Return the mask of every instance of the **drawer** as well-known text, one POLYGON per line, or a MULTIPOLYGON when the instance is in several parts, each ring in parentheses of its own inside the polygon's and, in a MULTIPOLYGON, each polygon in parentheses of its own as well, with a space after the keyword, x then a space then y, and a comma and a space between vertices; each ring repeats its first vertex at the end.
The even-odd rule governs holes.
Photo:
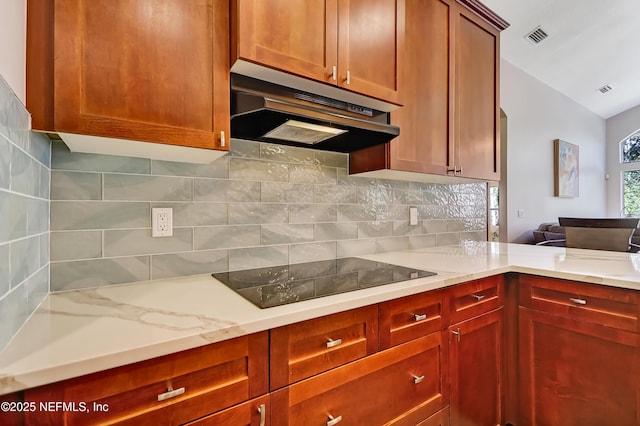
POLYGON ((302 381, 272 393, 272 425, 323 425, 332 424, 359 425, 376 425, 391 424, 412 426, 440 410, 446 405, 443 383, 447 383, 446 376, 442 381, 444 352, 442 332, 437 332, 381 352, 302 381))
POLYGON ((471 318, 493 310, 503 306, 504 302, 504 293, 503 274, 494 276, 468 282, 454 286, 448 289, 449 307, 450 323, 454 324, 471 318))
POLYGON ((263 332, 157 358, 26 391, 24 400, 37 401, 60 401, 87 404, 90 412, 62 411, 46 413, 39 411, 27 414, 27 424, 75 425, 80 424, 181 424, 229 407, 268 392, 268 333, 263 332))
POLYGON ((640 313, 640 292, 631 290, 543 277, 527 275, 519 275, 520 305, 534 309, 585 321, 593 322, 610 327, 636 332, 640 331, 640 324, 638 320, 640 313))
POLYGON ((264 396, 245 402, 189 423, 184 426, 269 426, 271 423, 270 395, 264 395, 264 396))
POLYGON ((380 349, 386 349, 432 333, 446 328, 447 320, 447 307, 444 300, 444 291, 431 291, 385 302, 379 305, 380 313, 379 325, 380 329, 380 349))
POLYGON ((273 329, 270 332, 270 369, 271 389, 276 389, 374 353, 378 350, 378 305, 372 305, 273 329))
POLYGON ((431 416, 427 419, 419 423, 415 426, 450 426, 450 410, 448 406, 442 410, 431 416))

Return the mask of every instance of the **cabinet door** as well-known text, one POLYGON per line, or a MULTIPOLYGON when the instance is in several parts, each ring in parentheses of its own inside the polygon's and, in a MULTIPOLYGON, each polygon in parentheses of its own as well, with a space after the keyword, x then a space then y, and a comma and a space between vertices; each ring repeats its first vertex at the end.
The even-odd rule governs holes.
POLYGON ((499 81, 499 31, 464 7, 459 6, 455 24, 454 48, 455 62, 455 131, 455 167, 459 176, 493 180, 499 180, 499 103, 498 99, 499 81))
POLYGON ((401 134, 388 144, 390 163, 390 169, 444 175, 453 165, 450 141, 450 119, 453 115, 449 86, 451 67, 449 54, 451 35, 451 22, 452 8, 448 0, 430 0, 428 1, 409 1, 406 6, 405 25, 405 51, 413 53, 404 56, 404 61, 400 63, 402 80, 401 92, 403 107, 391 113, 391 123, 401 128, 401 134))
POLYGON ((269 426, 271 422, 270 398, 268 394, 259 398, 254 399, 208 416, 202 418, 186 424, 185 426, 269 426))
POLYGON ((450 371, 451 385, 450 393, 451 401, 451 424, 458 426, 485 426, 502 424, 503 412, 503 371, 502 349, 503 345, 503 308, 496 310, 454 325, 449 328, 450 371))
POLYGON ((62 132, 208 148, 229 149, 221 144, 221 130, 229 134, 229 67, 228 2, 218 0, 29 0, 28 59, 29 63, 27 105, 33 116, 33 127, 38 130, 62 132))
POLYGON ((333 84, 332 73, 333 66, 337 66, 337 0, 308 0, 302 1, 280 0, 233 0, 232 5, 234 44, 234 60, 242 59, 301 76, 333 84))
POLYGON ((338 0, 338 85, 353 91, 394 103, 400 103, 398 67, 403 49, 404 25, 404 0, 338 0))
POLYGON ((558 316, 521 307, 520 311, 520 370, 521 390, 520 425, 635 425, 640 424, 640 384, 639 378, 640 348, 640 335, 600 325, 558 316))
POLYGON ((395 347, 291 385, 272 393, 272 425, 323 425, 331 424, 376 425, 390 424, 405 425, 415 425, 446 406, 446 393, 443 389, 441 375, 445 374, 446 344, 438 332, 395 347))

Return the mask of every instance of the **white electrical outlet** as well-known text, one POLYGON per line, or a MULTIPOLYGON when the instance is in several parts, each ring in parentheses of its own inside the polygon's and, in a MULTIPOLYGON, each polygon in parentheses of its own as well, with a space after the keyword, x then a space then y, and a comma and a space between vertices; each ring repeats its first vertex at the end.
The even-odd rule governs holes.
POLYGON ((152 208, 152 237, 163 237, 172 236, 173 234, 172 208, 152 208))
POLYGON ((418 212, 416 207, 410 207, 410 212, 409 210, 410 216, 409 221, 409 225, 413 226, 418 224, 418 212))

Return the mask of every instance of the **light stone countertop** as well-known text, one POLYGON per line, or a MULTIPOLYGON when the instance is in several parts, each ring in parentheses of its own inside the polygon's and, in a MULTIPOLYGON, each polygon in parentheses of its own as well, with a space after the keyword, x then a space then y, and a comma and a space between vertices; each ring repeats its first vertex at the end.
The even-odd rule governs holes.
POLYGON ((476 279, 512 271, 580 281, 636 290, 640 290, 640 254, 635 254, 499 243, 465 242, 460 245, 360 256, 364 258, 433 271, 439 275, 319 298, 267 309, 259 309, 209 275, 202 275, 50 294, 0 356, 0 395, 91 373, 243 335, 321 316, 476 279))

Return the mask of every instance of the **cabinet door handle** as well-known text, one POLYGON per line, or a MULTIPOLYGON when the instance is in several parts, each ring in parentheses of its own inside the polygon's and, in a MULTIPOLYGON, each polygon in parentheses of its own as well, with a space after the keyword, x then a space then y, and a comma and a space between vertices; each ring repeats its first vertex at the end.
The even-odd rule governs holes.
POLYGON ((349 85, 350 85, 350 72, 348 69, 346 72, 346 84, 349 85))
POLYGON ((586 305, 587 303, 587 301, 583 299, 577 298, 570 298, 569 300, 574 303, 580 305, 586 305))
POLYGON ((460 342, 461 338, 461 333, 460 328, 457 328, 457 331, 453 330, 451 331, 452 333, 453 334, 457 336, 457 342, 460 342))
POLYGON ((265 404, 261 404, 258 408, 257 410, 260 415, 260 426, 265 426, 266 416, 266 408, 265 404))
POLYGON ((220 133, 220 145, 221 147, 225 147, 226 146, 226 142, 225 133, 226 132, 222 131, 220 133))
POLYGON ((328 420, 326 424, 328 426, 333 426, 337 424, 342 421, 342 416, 335 417, 335 419, 332 415, 328 415, 328 420))
POLYGON ((157 398, 158 401, 163 401, 180 395, 185 393, 185 387, 182 387, 174 390, 170 385, 167 392, 158 395, 157 398))
POLYGON ((417 322, 425 320, 427 317, 427 315, 425 314, 414 314, 415 321, 417 322))
POLYGON ((425 377, 424 375, 418 376, 413 375, 414 383, 417 384, 422 383, 420 382, 424 381, 425 377))
POLYGON ((471 296, 475 298, 477 302, 478 302, 484 299, 485 297, 485 295, 480 295, 472 294, 471 296))
POLYGON ((326 347, 329 348, 331 348, 339 345, 342 344, 342 339, 338 339, 334 340, 329 338, 326 343, 326 347))
POLYGON ((333 65, 332 69, 332 73, 331 77, 333 81, 337 81, 337 66, 335 65, 333 65))

